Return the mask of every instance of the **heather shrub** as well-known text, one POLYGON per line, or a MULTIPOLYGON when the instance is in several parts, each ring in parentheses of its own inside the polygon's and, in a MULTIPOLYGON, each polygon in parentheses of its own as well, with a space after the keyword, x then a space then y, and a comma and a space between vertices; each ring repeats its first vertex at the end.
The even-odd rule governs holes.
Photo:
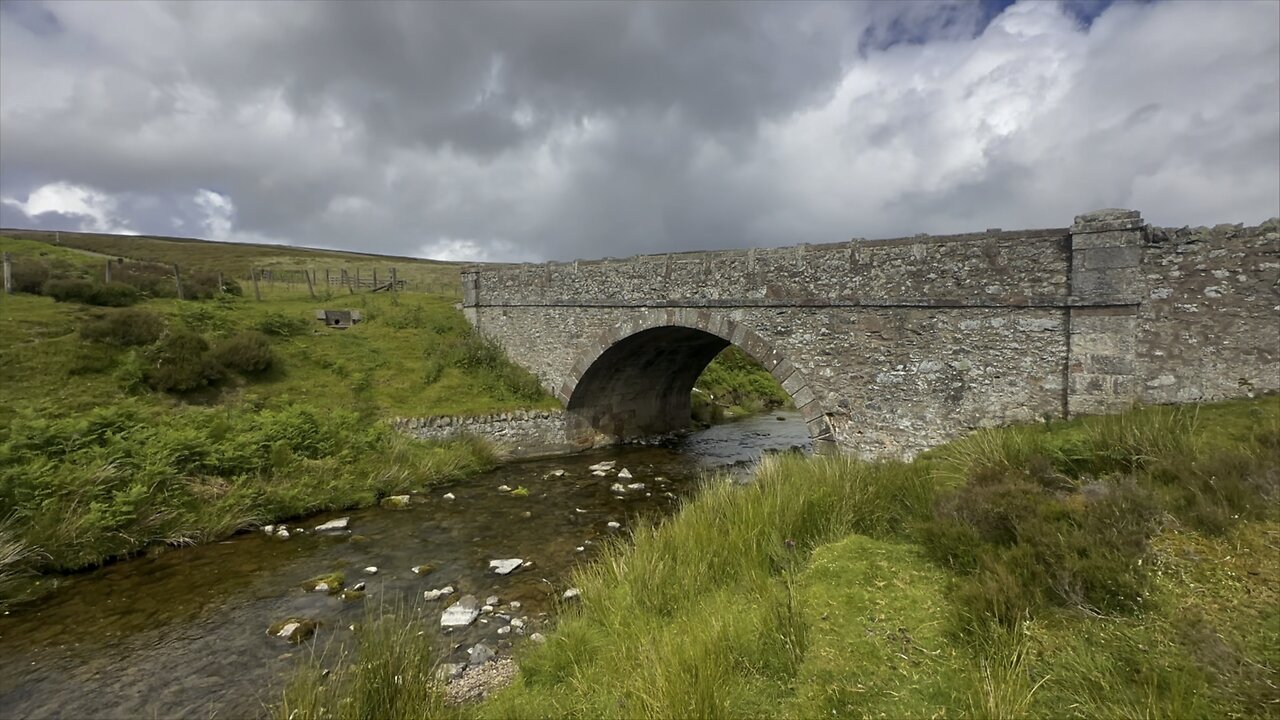
POLYGON ((130 285, 116 282, 101 284, 81 279, 52 279, 45 282, 42 289, 43 293, 60 302, 76 302, 93 305, 111 307, 122 307, 134 304, 139 300, 138 291, 130 285))
POLYGON ((274 363, 274 359, 269 340, 264 334, 256 331, 244 331, 219 342, 213 352, 214 359, 225 368, 246 374, 260 373, 270 369, 274 363))
POLYGON ((149 354, 150 366, 147 371, 146 378, 148 385, 157 390, 178 393, 188 392, 216 384, 225 378, 225 370, 212 355, 207 341, 197 333, 180 328, 163 338, 149 354))
POLYGON ((79 331, 82 339, 91 342, 127 347, 149 345, 159 340, 164 331, 164 321, 159 315, 146 310, 135 308, 108 311, 95 315, 84 321, 79 331))

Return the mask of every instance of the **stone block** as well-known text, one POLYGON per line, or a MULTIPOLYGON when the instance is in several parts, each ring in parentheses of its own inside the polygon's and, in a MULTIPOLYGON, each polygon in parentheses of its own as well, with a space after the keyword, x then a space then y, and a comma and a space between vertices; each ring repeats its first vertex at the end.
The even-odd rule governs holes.
POLYGON ((1142 255, 1142 248, 1133 244, 1128 246, 1100 247, 1081 251, 1086 269, 1135 268, 1139 266, 1142 255))

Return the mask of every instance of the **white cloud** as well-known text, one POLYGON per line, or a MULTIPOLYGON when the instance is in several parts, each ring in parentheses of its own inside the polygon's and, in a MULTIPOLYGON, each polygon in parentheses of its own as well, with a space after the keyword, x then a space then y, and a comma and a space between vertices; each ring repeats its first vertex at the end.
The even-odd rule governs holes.
POLYGON ((118 206, 117 200, 110 195, 88 187, 63 182, 42 185, 30 193, 25 201, 10 197, 0 198, 0 202, 16 208, 25 215, 32 218, 42 214, 51 213, 73 216, 79 219, 79 230, 93 232, 124 234, 138 234, 117 216, 118 206))
POLYGON ((505 240, 490 240, 484 241, 461 238, 440 238, 419 247, 416 257, 455 262, 531 262, 540 259, 534 255, 505 240))

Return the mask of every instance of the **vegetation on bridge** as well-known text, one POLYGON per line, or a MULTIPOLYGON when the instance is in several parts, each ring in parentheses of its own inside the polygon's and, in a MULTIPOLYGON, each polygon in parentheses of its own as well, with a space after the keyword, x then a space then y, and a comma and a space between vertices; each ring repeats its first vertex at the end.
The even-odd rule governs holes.
MULTIPOLYGON (((750 487, 714 481, 676 516, 656 526, 642 527, 572 579, 583 592, 544 644, 523 647, 516 683, 479 706, 447 709, 429 698, 434 715, 491 718, 572 717, 1267 717, 1280 700, 1280 397, 1199 407, 1147 408, 1121 416, 977 432, 906 464, 778 455, 763 463, 750 487)), ((318 668, 305 669, 283 697, 290 718, 405 716, 402 696, 429 684, 428 643, 413 644, 414 664, 404 660, 408 640, 362 645, 359 664, 320 683, 318 668), (398 683, 373 671, 404 667, 414 682, 398 683)), ((412 628, 416 619, 384 620, 388 627, 412 628)))

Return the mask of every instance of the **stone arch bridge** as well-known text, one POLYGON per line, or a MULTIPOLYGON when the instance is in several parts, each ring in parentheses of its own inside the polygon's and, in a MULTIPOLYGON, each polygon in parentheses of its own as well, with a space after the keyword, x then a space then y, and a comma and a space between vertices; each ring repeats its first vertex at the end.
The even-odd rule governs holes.
POLYGON ((802 413, 817 447, 873 456, 907 456, 978 427, 1121 410, 1135 403, 1175 403, 1236 397, 1280 389, 1280 241, 1275 218, 1255 228, 1236 225, 1176 230, 1147 227, 1137 211, 1105 210, 1079 215, 1070 228, 976 233, 731 251, 698 252, 561 263, 469 266, 462 272, 464 314, 482 333, 498 342, 565 404, 566 431, 572 445, 584 447, 664 432, 688 424, 691 388, 707 363, 730 343, 739 346, 778 378, 802 413))

